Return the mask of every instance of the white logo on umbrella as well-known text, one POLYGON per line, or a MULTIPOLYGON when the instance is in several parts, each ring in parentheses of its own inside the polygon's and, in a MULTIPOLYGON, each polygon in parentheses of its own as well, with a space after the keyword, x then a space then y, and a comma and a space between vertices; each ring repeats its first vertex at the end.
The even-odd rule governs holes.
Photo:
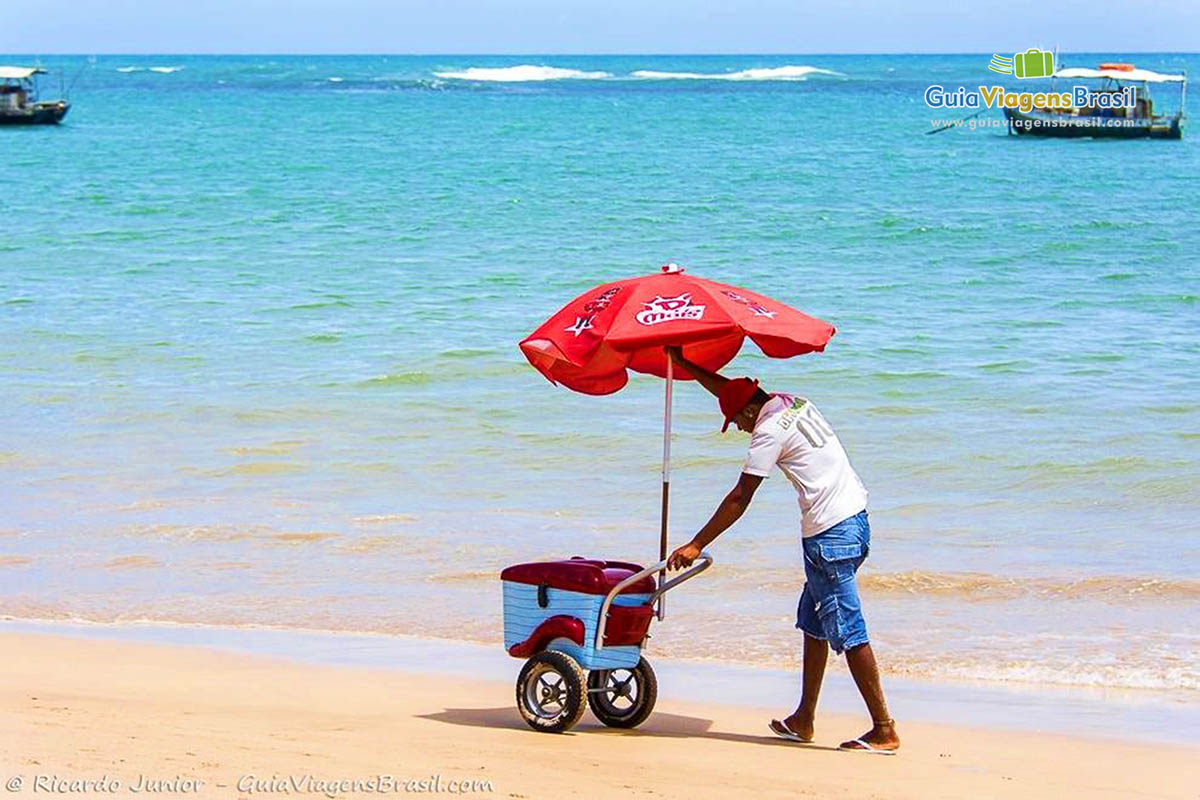
POLYGON ((574 324, 564 329, 567 332, 571 332, 576 338, 584 331, 594 328, 593 322, 595 315, 585 317, 577 317, 574 324))
POLYGON ((691 303, 691 293, 684 293, 676 297, 666 298, 657 295, 654 300, 643 304, 647 307, 635 315, 636 320, 643 325, 651 325, 674 320, 698 320, 702 318, 706 309, 706 305, 696 305, 691 303))
POLYGON ((755 316, 760 316, 774 319, 777 313, 776 311, 769 310, 756 301, 753 301, 746 297, 738 293, 726 290, 724 294, 736 302, 743 304, 748 306, 755 316))

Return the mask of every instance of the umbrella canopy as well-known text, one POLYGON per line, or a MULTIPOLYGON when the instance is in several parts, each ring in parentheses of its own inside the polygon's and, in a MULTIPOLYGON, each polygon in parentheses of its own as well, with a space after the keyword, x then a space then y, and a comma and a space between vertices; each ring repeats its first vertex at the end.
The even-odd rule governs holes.
MULTIPOLYGON (((519 344, 530 363, 550 381, 585 394, 602 395, 619 391, 628 381, 628 369, 665 378, 661 520, 660 525, 660 560, 665 559, 668 534, 671 418, 673 367, 664 347, 681 346, 687 359, 714 372, 736 356, 746 338, 751 338, 768 357, 784 358, 823 349, 836 330, 833 326, 757 293, 689 275, 676 264, 667 264, 656 274, 603 284, 573 300, 519 344)), ((664 614, 663 596, 659 595, 658 617, 664 614)))
POLYGON ((524 355, 547 379, 582 393, 600 395, 616 392, 628 382, 628 369, 666 378, 670 364, 663 347, 681 345, 689 360, 714 371, 729 362, 740 350, 745 338, 750 338, 768 357, 785 358, 823 349, 836 330, 833 326, 757 293, 693 276, 671 263, 659 273, 601 285, 574 299, 519 344, 524 355))

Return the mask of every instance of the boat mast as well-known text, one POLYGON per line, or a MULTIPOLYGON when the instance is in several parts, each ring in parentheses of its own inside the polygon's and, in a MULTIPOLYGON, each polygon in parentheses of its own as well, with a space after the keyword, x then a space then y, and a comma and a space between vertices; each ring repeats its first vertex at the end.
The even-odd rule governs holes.
POLYGON ((1061 68, 1059 61, 1059 45, 1056 43, 1053 55, 1053 69, 1050 77, 1051 81, 1051 85, 1050 89, 1053 94, 1056 90, 1056 74, 1061 68))
POLYGON ((1183 122, 1186 106, 1187 73, 1186 68, 1183 71, 1183 80, 1181 86, 1181 96, 1180 107, 1178 117, 1181 123, 1183 122))

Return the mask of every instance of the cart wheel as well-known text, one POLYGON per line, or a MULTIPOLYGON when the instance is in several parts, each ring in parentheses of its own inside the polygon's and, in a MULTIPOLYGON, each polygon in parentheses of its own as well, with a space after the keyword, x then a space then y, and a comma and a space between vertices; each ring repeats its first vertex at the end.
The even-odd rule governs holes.
POLYGON ((606 726, 621 728, 633 728, 642 723, 652 712, 657 696, 657 683, 655 674, 646 658, 641 658, 637 666, 632 668, 591 671, 588 675, 588 702, 595 716, 606 726))
POLYGON ((573 727, 581 717, 584 709, 584 674, 577 661, 564 653, 553 651, 542 651, 529 659, 522 669, 516 683, 516 700, 522 716, 530 727, 540 732, 561 733, 573 727))

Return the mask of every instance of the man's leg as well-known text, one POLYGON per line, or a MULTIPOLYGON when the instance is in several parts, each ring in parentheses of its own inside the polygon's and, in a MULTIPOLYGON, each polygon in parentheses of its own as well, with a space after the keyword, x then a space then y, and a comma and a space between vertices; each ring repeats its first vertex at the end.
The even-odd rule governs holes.
MULTIPOLYGON (((873 722, 872 729, 859 738, 877 748, 886 749, 895 749, 899 747, 900 742, 888 710, 881 684, 877 662, 870 644, 866 643, 847 649, 845 653, 848 667, 867 706, 873 722)), ((850 741, 842 743, 842 747, 862 749, 859 745, 850 741)))
POLYGON ((811 739, 814 734, 814 723, 816 706, 826 666, 829 648, 827 642, 805 634, 803 654, 802 695, 797 709, 783 721, 789 729, 806 739, 811 739))

